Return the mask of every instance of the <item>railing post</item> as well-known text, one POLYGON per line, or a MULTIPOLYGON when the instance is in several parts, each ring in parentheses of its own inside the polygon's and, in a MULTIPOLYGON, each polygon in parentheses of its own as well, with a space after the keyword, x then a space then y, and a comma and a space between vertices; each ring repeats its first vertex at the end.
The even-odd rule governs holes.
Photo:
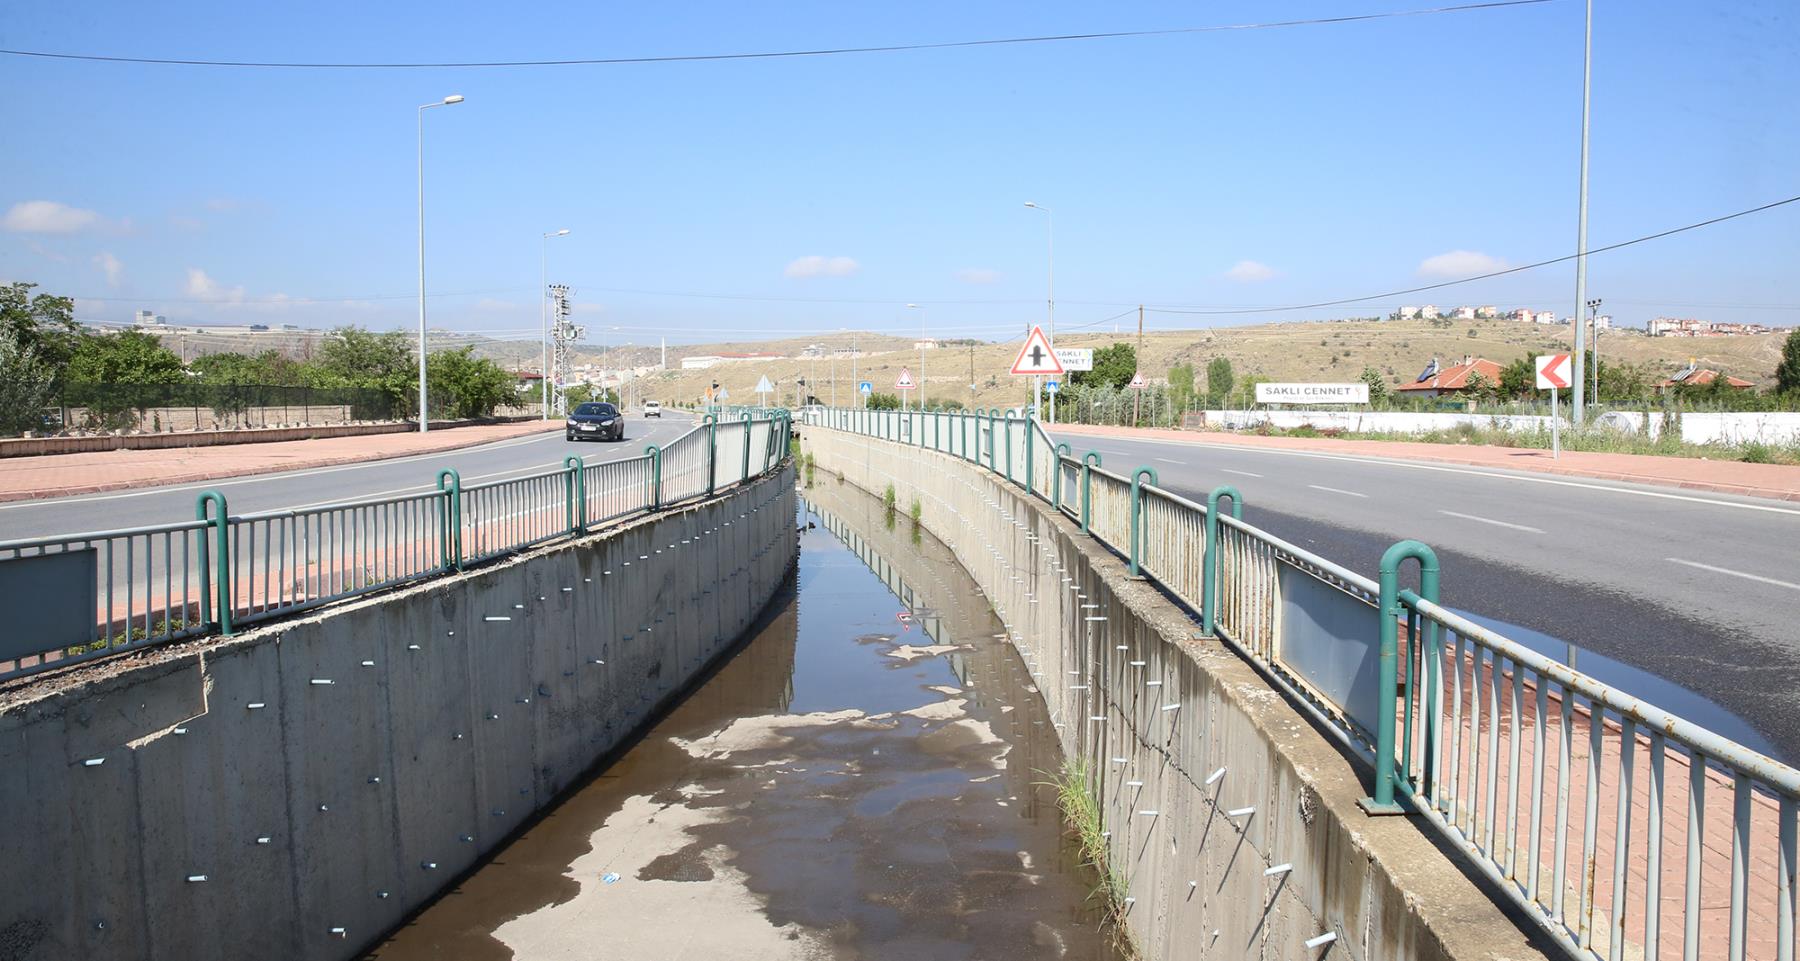
POLYGON ((1009 410, 1005 413, 1003 422, 1005 429, 1004 445, 1006 454, 1005 459, 1005 477, 1008 482, 1018 483, 1013 478, 1013 464, 1010 440, 1015 418, 1013 411, 1009 410))
POLYGON ((661 509, 662 472, 661 467, 661 450, 656 444, 646 445, 645 454, 651 456, 650 501, 649 511, 654 512, 661 509))
POLYGON ((446 468, 438 473, 437 488, 443 496, 440 501, 440 553, 441 565, 445 570, 458 571, 462 570, 462 523, 460 477, 458 470, 446 468))
POLYGON ((1242 519, 1242 494, 1232 485, 1220 485, 1210 493, 1207 500, 1202 570, 1202 589, 1201 598, 1203 631, 1210 636, 1214 634, 1216 626, 1218 545, 1218 507, 1221 499, 1230 498, 1233 519, 1242 519))
POLYGON ((586 533, 586 508, 584 466, 581 456, 570 455, 565 458, 564 465, 567 471, 565 479, 570 534, 586 533))
POLYGON ((1028 493, 1035 493, 1034 484, 1034 460, 1033 439, 1035 433, 1033 415, 1031 411, 1027 411, 1024 421, 1025 433, 1024 453, 1025 461, 1025 488, 1028 493))
POLYGON ((1396 745, 1396 713, 1399 707, 1398 677, 1399 655, 1397 619, 1404 613, 1399 585, 1399 568, 1408 558, 1419 562, 1421 595, 1435 603, 1438 595, 1439 564, 1434 550, 1417 540, 1401 540, 1386 550, 1380 562, 1378 615, 1380 632, 1377 737, 1373 794, 1359 802, 1366 812, 1372 814, 1393 814, 1404 810, 1394 801, 1394 784, 1397 768, 1396 745))
POLYGON ((1081 488, 1080 529, 1084 534, 1089 532, 1091 512, 1091 467, 1102 466, 1102 455, 1096 451, 1089 451, 1083 458, 1081 477, 1081 488))
POLYGON ((232 568, 229 541, 229 517, 226 498, 217 490, 202 492, 196 500, 196 519, 207 522, 213 534, 214 544, 209 556, 206 530, 199 531, 199 557, 202 569, 201 610, 202 623, 209 626, 217 624, 222 635, 232 635, 232 610, 235 599, 232 587, 232 568), (209 599, 212 595, 217 597, 216 619, 209 599), (209 508, 216 507, 216 516, 212 515, 209 508), (208 584, 207 573, 212 575, 208 584))
POLYGON ((1129 576, 1135 578, 1140 576, 1140 566, 1143 535, 1141 488, 1143 478, 1147 475, 1152 485, 1158 484, 1158 475, 1153 467, 1141 467, 1134 473, 1131 486, 1130 515, 1130 531, 1129 576))
POLYGON ((1056 444, 1053 465, 1053 506, 1059 511, 1061 507, 1062 491, 1062 473, 1061 469, 1062 459, 1072 453, 1072 446, 1066 442, 1056 444))
POLYGON ((702 419, 701 423, 708 429, 708 446, 706 492, 709 497, 715 493, 717 448, 716 443, 717 421, 713 414, 707 414, 702 419))
POLYGON ((991 472, 998 473, 996 450, 996 444, 994 438, 996 432, 996 423, 999 419, 1000 412, 999 408, 990 408, 988 412, 988 468, 991 472))
POLYGON ((744 433, 742 468, 740 483, 749 479, 750 475, 749 467, 750 459, 750 441, 752 433, 752 419, 750 414, 746 413, 742 418, 744 433))

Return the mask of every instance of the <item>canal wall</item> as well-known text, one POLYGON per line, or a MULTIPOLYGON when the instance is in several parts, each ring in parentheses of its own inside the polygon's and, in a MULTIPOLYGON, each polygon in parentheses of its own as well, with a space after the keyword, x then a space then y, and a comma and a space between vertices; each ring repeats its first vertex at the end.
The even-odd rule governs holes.
POLYGON ((924 526, 953 549, 993 604, 1037 682, 1066 756, 1084 767, 1109 837, 1109 866, 1125 888, 1124 924, 1147 959, 1342 958, 1360 961, 1416 961, 1542 958, 1547 954, 1455 858, 1404 817, 1369 818, 1358 806, 1368 772, 1344 754, 1238 656, 1199 630, 1194 620, 1063 516, 1004 479, 947 455, 812 425, 800 433, 821 477, 839 477, 879 497, 891 486, 902 514, 917 501, 924 526))
POLYGON ((654 716, 755 622, 795 564, 794 475, 791 466, 709 502, 668 510, 597 535, 203 645, 170 646, 129 660, 97 663, 7 694, 0 711, 0 959, 337 959, 353 957, 436 895, 654 716))

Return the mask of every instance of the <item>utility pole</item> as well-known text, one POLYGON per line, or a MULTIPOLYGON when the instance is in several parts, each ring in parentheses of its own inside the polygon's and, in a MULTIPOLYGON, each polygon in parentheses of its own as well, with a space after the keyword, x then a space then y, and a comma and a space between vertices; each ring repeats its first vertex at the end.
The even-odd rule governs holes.
POLYGON ((1590 403, 1597 404, 1601 401, 1598 387, 1599 359, 1598 352, 1598 344, 1600 337, 1600 330, 1597 320, 1597 312, 1602 303, 1602 298, 1593 298, 1585 302, 1588 315, 1588 322, 1591 326, 1591 348, 1593 355, 1591 367, 1591 378, 1592 390, 1588 399, 1590 403))
MULTIPOLYGON (((1144 311, 1143 304, 1138 306, 1138 318, 1137 341, 1134 351, 1134 377, 1141 373, 1142 363, 1142 346, 1144 311)), ((1134 410, 1133 427, 1138 426, 1141 410, 1141 404, 1142 390, 1134 390, 1134 410)))
POLYGON ((1578 235, 1576 257, 1576 315, 1574 319, 1574 347, 1573 423, 1578 429, 1585 425, 1585 404, 1583 369, 1585 365, 1583 329, 1581 312, 1586 299, 1586 272, 1591 90, 1592 0, 1587 0, 1586 7, 1578 214, 1578 235))

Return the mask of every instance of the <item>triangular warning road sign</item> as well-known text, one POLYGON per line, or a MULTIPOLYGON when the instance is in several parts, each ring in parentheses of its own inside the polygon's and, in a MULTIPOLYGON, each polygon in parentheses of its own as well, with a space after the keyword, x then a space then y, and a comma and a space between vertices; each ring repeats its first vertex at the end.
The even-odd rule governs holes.
POLYGON ((757 393, 767 393, 773 391, 773 386, 767 376, 763 374, 753 391, 757 393))
POLYGON ((908 368, 903 368, 899 375, 895 385, 897 390, 910 390, 917 389, 908 368))
POLYGON ((1033 326, 1010 371, 1014 375, 1063 375, 1065 370, 1040 326, 1033 326))
POLYGON ((1141 371, 1133 373, 1135 374, 1128 384, 1128 388, 1141 390, 1147 388, 1148 384, 1141 371))

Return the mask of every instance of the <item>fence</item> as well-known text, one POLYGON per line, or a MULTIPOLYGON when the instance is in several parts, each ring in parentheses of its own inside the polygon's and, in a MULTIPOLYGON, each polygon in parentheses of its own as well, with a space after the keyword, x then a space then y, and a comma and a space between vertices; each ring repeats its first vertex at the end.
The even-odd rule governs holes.
POLYGON ((583 535, 607 523, 698 497, 762 476, 783 460, 792 428, 784 411, 727 425, 715 425, 712 417, 662 448, 651 445, 639 456, 591 464, 571 455, 561 469, 463 488, 457 471, 443 469, 429 492, 351 501, 296 510, 230 515, 225 496, 213 490, 198 496, 195 520, 137 528, 0 541, 0 606, 17 611, 47 610, 53 613, 14 621, 0 641, 0 680, 131 649, 210 634, 231 634, 241 626, 482 563, 553 539, 583 535), (729 437, 747 441, 727 451, 715 442, 729 437))
POLYGON ((51 432, 78 429, 184 431, 396 420, 410 415, 410 411, 383 390, 362 388, 319 388, 266 385, 228 385, 185 382, 165 385, 75 383, 63 386, 54 406, 46 408, 35 429, 51 432))
POLYGON ((1158 487, 1154 468, 1138 468, 1129 477, 1103 469, 1098 452, 1076 458, 1067 444, 1056 445, 1037 421, 996 411, 965 413, 810 409, 804 422, 937 450, 988 469, 1055 507, 1182 604, 1373 769, 1370 813, 1414 813, 1461 852, 1572 958, 1795 961, 1800 772, 1558 663, 1444 608, 1437 597, 1438 561, 1429 546, 1406 540, 1389 548, 1373 580, 1284 541, 1243 521, 1244 498, 1234 487, 1217 488, 1202 505, 1158 487), (1417 590, 1401 588, 1400 569, 1410 563, 1418 567, 1417 590))

